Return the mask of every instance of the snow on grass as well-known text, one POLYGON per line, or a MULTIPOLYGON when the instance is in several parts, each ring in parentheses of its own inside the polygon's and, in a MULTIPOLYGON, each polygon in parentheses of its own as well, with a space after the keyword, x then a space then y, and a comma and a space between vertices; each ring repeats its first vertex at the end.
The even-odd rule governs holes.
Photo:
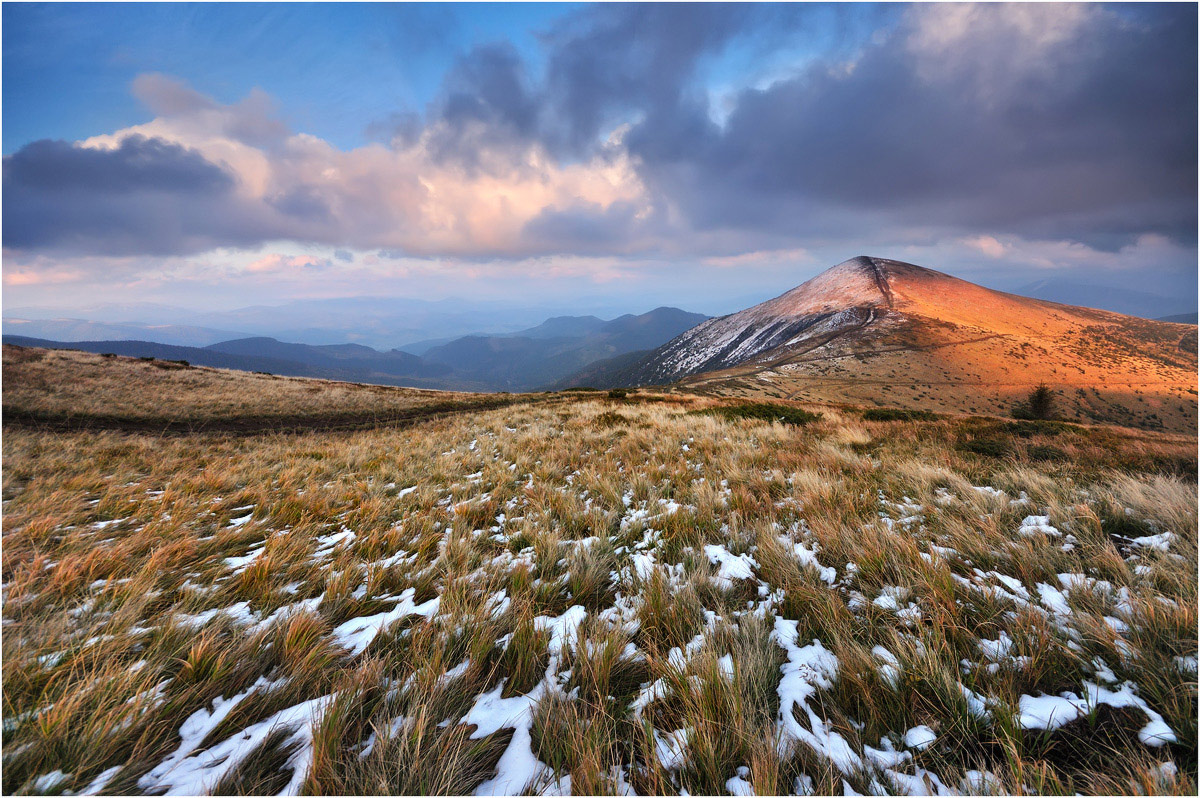
POLYGON ((887 649, 877 644, 872 649, 871 654, 883 662, 877 667, 881 680, 890 687, 894 689, 898 686, 901 673, 899 660, 887 649))
MULTIPOLYGON (((165 784, 172 784, 167 779, 201 744, 205 739, 229 714, 240 703, 256 691, 268 691, 275 684, 261 676, 249 689, 228 698, 218 697, 212 700, 212 710, 201 708, 188 717, 179 728, 180 743, 176 750, 165 758, 155 767, 139 779, 138 786, 144 790, 153 790, 165 784)), ((199 788, 190 792, 196 795, 202 793, 199 788)))
POLYGON ((776 617, 772 637, 785 651, 788 660, 781 666, 782 677, 777 689, 780 701, 778 732, 781 751, 786 751, 793 741, 802 742, 826 757, 844 774, 853 773, 862 766, 861 758, 841 735, 829 729, 823 718, 808 705, 808 701, 821 689, 830 689, 837 675, 839 660, 817 640, 805 646, 798 646, 798 622, 776 617), (796 710, 802 710, 809 718, 811 731, 799 723, 795 716, 796 710))
POLYGON ((247 601, 243 601, 226 607, 214 608, 190 615, 177 615, 174 619, 176 623, 187 628, 197 629, 205 626, 220 616, 225 616, 231 619, 234 623, 239 625, 254 624, 257 620, 247 601))
POLYGON ((937 735, 931 728, 925 725, 918 725, 906 731, 903 738, 905 746, 919 751, 929 747, 936 741, 937 735))
POLYGON ((413 600, 415 588, 408 588, 401 594, 398 604, 390 610, 372 615, 355 618, 345 622, 334 629, 332 635, 335 642, 347 650, 353 657, 366 649, 378 634, 392 624, 410 615, 418 615, 428 618, 437 612, 440 602, 439 596, 417 605, 413 600))
POLYGON ((817 558, 816 552, 801 542, 796 542, 784 535, 780 535, 779 542, 790 551, 801 564, 816 569, 820 579, 828 584, 833 585, 837 579, 837 572, 835 568, 823 566, 817 558))
POLYGON ((474 794, 479 796, 521 794, 536 782, 546 779, 552 774, 551 768, 537 758, 532 749, 531 729, 533 714, 537 704, 554 678, 555 660, 542 681, 528 694, 502 698, 503 683, 478 697, 472 707, 462 719, 461 723, 477 726, 470 739, 482 739, 505 728, 513 729, 513 736, 496 766, 496 775, 479 785, 474 794))
MULTIPOLYGON (((276 730, 285 730, 288 735, 281 747, 294 749, 283 766, 293 774, 280 795, 297 795, 312 765, 312 730, 337 694, 331 694, 309 700, 280 711, 267 718, 240 731, 214 746, 182 758, 171 758, 139 780, 139 786, 148 791, 154 790, 172 794, 193 795, 205 794, 236 768, 276 730)), ((196 725, 209 731, 217 725, 210 717, 196 725)), ((195 739, 197 743, 203 739, 203 735, 195 739)), ((190 739, 185 735, 185 746, 190 739)), ((220 717, 229 714, 227 709, 220 717)))
POLYGON ((1072 692, 1065 692, 1058 696, 1044 695, 1035 696, 1022 695, 1019 700, 1019 709, 1016 720, 1022 729, 1054 730, 1092 712, 1103 703, 1115 708, 1136 708, 1145 713, 1149 722, 1138 731, 1139 741, 1148 746, 1157 747, 1178 741, 1176 735, 1167 725, 1161 715, 1154 711, 1135 692, 1135 685, 1126 681, 1118 690, 1114 691, 1090 682, 1084 682, 1085 694, 1083 698, 1072 692))
POLYGON ((754 579, 754 569, 757 565, 756 561, 748 555, 733 555, 723 545, 704 545, 704 552, 711 563, 718 566, 718 571, 715 577, 717 584, 724 588, 732 588, 735 580, 754 579))
POLYGON ((34 781, 34 790, 43 793, 50 792, 69 779, 72 775, 59 770, 55 770, 38 777, 34 781))
POLYGON ((1162 552, 1168 552, 1171 542, 1176 537, 1170 532, 1163 532, 1155 535, 1146 536, 1130 539, 1130 544, 1136 547, 1150 549, 1162 552))
POLYGON ((725 782, 725 789, 732 795, 737 796, 752 796, 756 795, 755 791, 751 783, 746 779, 750 774, 749 768, 745 766, 739 766, 735 775, 725 782))
POLYGON ((1042 535, 1050 537, 1058 537, 1062 534, 1058 529, 1051 525, 1049 516, 1037 516, 1031 515, 1025 517, 1022 521, 1018 530, 1018 534, 1027 537, 1042 535))

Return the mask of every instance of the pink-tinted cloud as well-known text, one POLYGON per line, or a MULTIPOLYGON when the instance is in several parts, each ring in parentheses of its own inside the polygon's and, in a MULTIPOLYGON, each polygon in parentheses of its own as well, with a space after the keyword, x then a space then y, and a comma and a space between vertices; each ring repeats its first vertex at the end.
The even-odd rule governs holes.
POLYGON ((272 253, 251 262, 244 267, 245 271, 252 274, 275 273, 289 273, 306 270, 315 270, 326 269, 332 264, 328 258, 320 258, 308 255, 300 256, 294 256, 272 253))

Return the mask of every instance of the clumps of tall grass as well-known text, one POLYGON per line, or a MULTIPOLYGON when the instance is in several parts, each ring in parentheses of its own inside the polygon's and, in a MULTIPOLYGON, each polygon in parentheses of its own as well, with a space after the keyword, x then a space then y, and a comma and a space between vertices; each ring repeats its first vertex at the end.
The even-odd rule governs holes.
POLYGON ((729 420, 755 420, 773 422, 788 425, 802 426, 821 420, 821 415, 795 406, 765 402, 728 405, 719 405, 700 412, 711 414, 729 420))
POLYGON ((60 789, 78 791, 112 768, 108 791, 129 792, 180 743, 184 720, 239 700, 198 744, 210 748, 304 701, 327 701, 308 738, 287 727, 267 736, 214 785, 223 791, 273 791, 289 784, 303 759, 303 792, 349 794, 470 793, 497 775, 501 757, 516 740, 547 766, 542 780, 580 792, 724 793, 747 783, 760 793, 898 790, 922 768, 957 790, 1186 791, 1195 787, 1195 624, 1195 487, 1179 477, 1097 465, 1102 455, 1078 430, 1037 429, 1029 436, 947 418, 892 426, 831 409, 803 435, 770 419, 689 413, 704 402, 614 404, 599 396, 560 407, 539 406, 440 420, 423 429, 311 434, 250 440, 200 436, 186 441, 100 433, 50 435, 13 429, 4 435, 4 790, 31 791, 37 778, 61 770, 60 789), (778 726, 784 649, 772 634, 775 622, 795 622, 799 646, 817 641, 837 659, 836 674, 809 695, 809 705, 866 763, 848 774, 806 742, 781 747, 778 726), (1095 681, 1131 683, 1177 735, 1177 743, 1155 750, 1137 740, 1141 711, 1098 710, 1055 732, 1021 728, 1020 697, 1075 692, 1095 681), (501 701, 534 695, 526 720, 483 736, 463 718, 493 691, 501 701), (1094 459, 1046 469, 1025 456, 1028 444, 1051 439, 1094 459), (997 459, 955 449, 956 440, 1003 436, 1013 455, 997 459), (906 746, 905 732, 921 725, 937 735, 929 747, 906 746), (1057 533, 1019 533, 1025 516, 1044 516, 1057 533), (872 763, 867 746, 901 759, 891 775, 872 763), (379 617, 356 644, 343 626, 379 617), (436 613, 388 615, 437 598, 436 613), (729 557, 743 564, 722 577, 729 557))

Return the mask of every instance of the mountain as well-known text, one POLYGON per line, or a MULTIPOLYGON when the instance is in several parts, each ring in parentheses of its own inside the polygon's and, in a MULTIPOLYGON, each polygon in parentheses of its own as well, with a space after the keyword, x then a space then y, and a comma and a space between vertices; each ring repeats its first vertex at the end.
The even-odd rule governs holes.
POLYGON ((1149 319, 1160 319, 1165 315, 1184 313, 1194 303, 1187 299, 1179 297, 1171 297, 1144 291, 1089 282, 1080 282, 1059 278, 1047 278, 1030 283, 1017 289, 1019 295, 1060 303, 1106 310, 1149 319))
POLYGON ((1196 325, 1198 322, 1198 316, 1200 316, 1195 310, 1191 312, 1172 315, 1161 317, 1155 320, 1160 321, 1196 325))
POLYGON ((3 319, 3 333, 7 334, 63 341, 140 340, 170 345, 191 346, 205 346, 245 335, 239 332, 184 325, 100 322, 68 318, 42 319, 29 319, 8 317, 3 319))
POLYGON ((505 334, 509 337, 520 337, 536 339, 546 339, 584 337, 597 331, 604 327, 605 321, 595 316, 561 316, 553 317, 532 328, 505 334))
POLYGON ((510 334, 489 336, 468 336, 427 349, 424 353, 425 360, 446 365, 465 378, 498 389, 517 391, 538 388, 553 384, 595 361, 657 346, 708 318, 701 314, 690 313, 675 308, 661 307, 640 315, 628 314, 606 322, 592 316, 552 318, 534 328, 510 334))
MULTIPOLYGON (((489 334, 504 334, 526 329, 554 314, 555 307, 526 306, 500 301, 429 300, 400 297, 361 296, 336 298, 296 300, 276 305, 263 304, 222 311, 198 311, 152 303, 99 304, 67 310, 32 306, 5 308, 7 318, 32 320, 81 319, 99 323, 145 327, 171 325, 234 331, 212 340, 194 341, 186 345, 204 345, 243 336, 261 336, 307 344, 356 343, 383 349, 429 339, 454 339, 471 330, 489 334)), ((124 330, 117 335, 97 329, 93 335, 60 334, 55 330, 30 328, 30 332, 11 328, 8 332, 62 340, 127 339, 124 330)), ((135 336, 138 340, 156 341, 160 338, 150 334, 135 336)), ((185 344, 180 339, 163 343, 185 344)))
POLYGON ((842 263, 778 297, 742 311, 703 322, 643 356, 595 364, 559 383, 600 387, 674 383, 700 393, 846 402, 966 412, 1005 413, 1035 385, 1045 382, 1056 390, 1062 413, 1074 418, 1194 432, 1196 421, 1196 328, 1142 319, 1101 310, 1064 305, 988 289, 934 270, 893 260, 861 256, 842 263))

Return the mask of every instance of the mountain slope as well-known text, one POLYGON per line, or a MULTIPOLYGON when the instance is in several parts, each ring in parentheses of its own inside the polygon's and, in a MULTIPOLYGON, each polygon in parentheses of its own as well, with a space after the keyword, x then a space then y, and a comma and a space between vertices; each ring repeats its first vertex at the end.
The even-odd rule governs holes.
POLYGON ((1055 387, 1064 414, 1081 419, 1174 429, 1194 429, 1196 421, 1196 328, 1053 303, 994 291, 930 269, 889 259, 858 257, 840 264, 778 297, 748 309, 700 324, 633 363, 597 364, 570 382, 597 386, 680 383, 682 387, 710 394, 844 401, 972 412, 1002 413, 1039 382, 1055 387))

